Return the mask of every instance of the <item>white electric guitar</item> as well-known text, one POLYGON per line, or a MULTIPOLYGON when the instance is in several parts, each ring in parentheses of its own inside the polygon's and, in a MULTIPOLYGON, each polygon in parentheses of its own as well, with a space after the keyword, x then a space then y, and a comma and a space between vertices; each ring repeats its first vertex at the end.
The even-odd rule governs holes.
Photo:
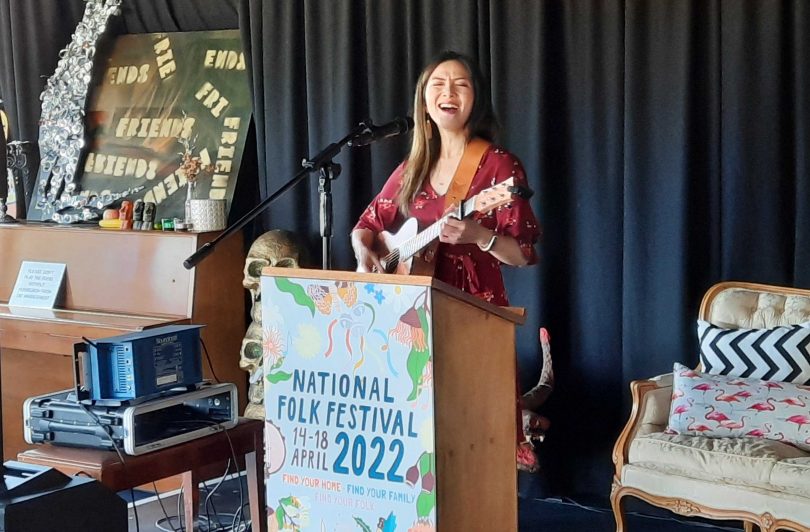
POLYGON ((422 231, 418 232, 418 221, 414 218, 408 218, 396 234, 385 231, 378 234, 374 249, 380 257, 385 273, 397 273, 401 274, 418 273, 429 274, 432 268, 414 268, 414 256, 439 237, 442 223, 448 218, 452 217, 460 220, 477 212, 484 214, 513 201, 516 197, 526 199, 531 197, 533 191, 514 185, 514 178, 510 178, 480 192, 476 195, 460 203, 454 211, 447 214, 422 231))

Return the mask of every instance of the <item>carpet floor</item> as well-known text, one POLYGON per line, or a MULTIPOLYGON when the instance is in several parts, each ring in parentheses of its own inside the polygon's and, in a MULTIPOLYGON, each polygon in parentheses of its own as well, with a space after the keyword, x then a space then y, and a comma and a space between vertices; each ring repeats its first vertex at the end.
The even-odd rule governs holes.
MULTIPOLYGON (((519 504, 519 532, 606 532, 615 531, 615 522, 612 511, 605 500, 605 505, 599 504, 586 505, 570 500, 548 499, 520 499, 519 504)), ((709 522, 705 520, 689 519, 655 508, 650 507, 639 501, 636 505, 627 500, 628 507, 626 525, 627 532, 703 532, 742 531, 742 524, 734 522, 709 522)))

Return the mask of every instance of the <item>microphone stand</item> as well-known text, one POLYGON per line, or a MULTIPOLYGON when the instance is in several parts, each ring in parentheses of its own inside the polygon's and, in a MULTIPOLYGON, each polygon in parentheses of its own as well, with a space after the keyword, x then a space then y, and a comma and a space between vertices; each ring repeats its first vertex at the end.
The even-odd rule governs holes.
POLYGON ((338 141, 329 145, 311 159, 304 159, 302 163, 303 169, 296 174, 285 184, 230 226, 213 240, 205 244, 182 263, 186 269, 192 269, 212 252, 218 243, 243 227, 276 200, 297 184, 311 172, 318 171, 319 175, 320 217, 320 230, 322 238, 323 259, 322 261, 323 269, 329 269, 331 265, 332 212, 331 181, 340 176, 341 166, 331 161, 349 141, 358 135, 371 130, 364 120, 356 126, 344 137, 338 141))

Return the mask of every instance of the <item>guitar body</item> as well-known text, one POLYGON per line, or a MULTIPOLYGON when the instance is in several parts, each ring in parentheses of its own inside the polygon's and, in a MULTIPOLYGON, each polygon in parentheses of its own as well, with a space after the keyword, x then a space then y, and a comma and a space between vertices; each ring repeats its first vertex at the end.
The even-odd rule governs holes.
POLYGON ((512 201, 515 196, 527 199, 532 195, 530 190, 514 185, 514 178, 510 177, 500 183, 482 191, 454 207, 455 212, 447 214, 419 233, 418 223, 415 218, 408 218, 396 234, 385 231, 378 234, 375 241, 374 250, 378 255, 386 273, 394 273, 433 276, 435 268, 434 260, 441 228, 446 218, 451 216, 461 220, 475 212, 485 214, 512 201))
MULTIPOLYGON (((393 251, 398 249, 407 241, 413 238, 419 233, 418 228, 418 221, 414 218, 408 218, 398 231, 395 233, 384 231, 378 234, 374 249, 381 258, 385 257, 393 251)), ((406 275, 410 274, 432 276, 434 272, 434 263, 426 261, 423 257, 424 252, 402 261, 395 260, 395 263, 383 263, 386 273, 392 273, 406 275)))

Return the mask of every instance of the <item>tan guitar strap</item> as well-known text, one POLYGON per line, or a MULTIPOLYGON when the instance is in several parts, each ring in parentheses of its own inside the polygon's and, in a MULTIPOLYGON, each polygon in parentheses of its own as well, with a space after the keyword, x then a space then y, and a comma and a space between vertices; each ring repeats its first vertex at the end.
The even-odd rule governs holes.
POLYGON ((483 156, 492 143, 480 138, 474 138, 467 145, 448 189, 445 195, 445 208, 458 203, 465 199, 470 187, 471 183, 483 156))
MULTIPOLYGON (((464 200, 469 190, 473 178, 484 155, 492 143, 480 138, 473 138, 466 146, 464 152, 447 191, 445 195, 445 209, 464 200)), ((417 260, 414 261, 411 272, 415 274, 414 268, 421 270, 420 274, 432 274, 433 262, 439 241, 437 240, 428 246, 418 255, 424 262, 429 264, 428 268, 417 266, 417 260)))

